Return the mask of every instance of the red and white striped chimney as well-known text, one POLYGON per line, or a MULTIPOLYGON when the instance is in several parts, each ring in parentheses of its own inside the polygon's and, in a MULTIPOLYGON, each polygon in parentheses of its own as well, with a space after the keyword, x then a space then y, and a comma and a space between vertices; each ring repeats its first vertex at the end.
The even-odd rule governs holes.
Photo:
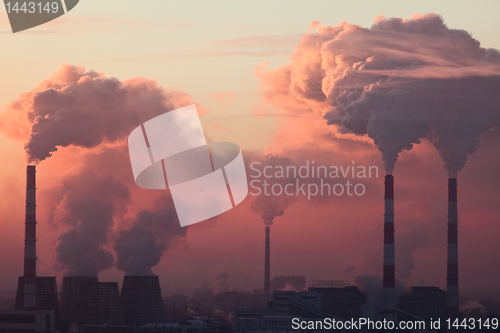
POLYGON ((27 166, 27 172, 26 204, 25 231, 25 246, 24 269, 24 309, 36 309, 36 261, 36 210, 36 166, 27 166))
POLYGON ((264 279, 265 277, 264 286, 264 296, 266 304, 267 304, 267 302, 271 300, 270 281, 270 227, 266 225, 265 230, 265 274, 264 279))
POLYGON ((457 209, 457 178, 449 178, 448 189, 448 245, 447 268, 447 314, 449 318, 454 319, 458 318, 459 309, 458 270, 458 239, 457 216, 458 218, 457 209))
POLYGON ((393 313, 395 310, 395 302, 396 298, 395 289, 395 259, 394 248, 395 250, 394 241, 394 180, 392 175, 389 174, 385 176, 385 195, 384 199, 385 203, 384 224, 384 250, 383 273, 383 297, 384 313, 393 313))

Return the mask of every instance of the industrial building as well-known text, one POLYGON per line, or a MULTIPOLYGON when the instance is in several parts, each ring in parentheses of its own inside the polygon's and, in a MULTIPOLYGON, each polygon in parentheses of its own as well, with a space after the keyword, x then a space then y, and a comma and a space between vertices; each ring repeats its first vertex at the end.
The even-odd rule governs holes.
POLYGON ((339 318, 322 310, 322 293, 315 291, 302 291, 298 292, 292 291, 273 291, 273 300, 268 308, 234 309, 234 313, 233 326, 236 332, 248 332, 253 331, 257 332, 278 331, 286 331, 291 330, 293 317, 314 319, 335 318, 339 318))
POLYGON ((0 333, 12 333, 35 332, 61 332, 55 326, 55 316, 53 310, 14 310, 12 311, 0 311, 0 333))
POLYGON ((295 316, 317 318, 322 317, 321 309, 322 303, 322 296, 320 293, 313 291, 304 291, 300 292, 288 291, 273 291, 272 315, 281 316, 295 316))
POLYGON ((306 277, 297 275, 281 275, 279 276, 275 276, 271 281, 271 290, 282 290, 287 289, 297 291, 301 291, 306 289, 306 277))
MULTIPOLYGON (((0 332, 25 332, 30 331, 63 332, 71 328, 90 333, 97 333, 110 331, 123 332, 130 328, 144 332, 166 331, 179 332, 206 332, 211 324, 222 326, 214 321, 197 319, 186 320, 191 305, 186 296, 176 295, 163 301, 158 276, 125 276, 120 294, 117 282, 98 282, 97 276, 64 276, 59 300, 56 278, 37 276, 36 235, 36 166, 27 166, 24 273, 18 280, 14 310, 0 312, 0 332), (167 324, 166 311, 169 318, 178 323, 167 324)), ((258 329, 280 330, 290 326, 291 317, 312 318, 337 318, 346 319, 361 317, 361 308, 366 302, 367 296, 349 282, 322 280, 316 281, 305 291, 305 276, 293 275, 289 276, 279 275, 270 280, 270 226, 266 224, 265 231, 264 289, 252 293, 224 292, 214 296, 211 292, 211 301, 207 303, 209 317, 213 313, 212 308, 234 314, 233 326, 243 330, 258 329)), ((448 189, 447 287, 445 291, 435 287, 413 287, 396 302, 395 279, 394 176, 385 175, 384 207, 383 304, 383 310, 376 316, 393 320, 408 318, 455 318, 459 317, 458 304, 459 296, 458 281, 457 178, 449 178, 448 189)), ((198 301, 196 308, 200 314, 198 301)))
POLYGON ((64 330, 63 323, 60 316, 59 307, 57 286, 55 277, 43 277, 37 276, 36 265, 37 258, 36 253, 36 167, 29 165, 27 169, 25 219, 24 275, 19 277, 14 310, 12 311, 2 311, 0 318, 0 332, 20 332, 34 330, 57 332, 64 330))
POLYGON ((164 332, 187 333, 205 333, 209 332, 207 328, 207 323, 201 320, 189 319, 182 321, 178 323, 150 324, 141 325, 138 329, 138 333, 157 333, 164 332))
POLYGON ((361 292, 357 286, 344 286, 342 287, 329 287, 331 288, 312 287, 308 288, 310 292, 318 292, 321 296, 322 301, 321 306, 322 310, 335 316, 346 319, 355 318, 361 318, 361 307, 366 303, 367 295, 361 292))
POLYGON ((118 283, 114 282, 90 282, 81 284, 81 290, 79 300, 79 307, 76 320, 79 326, 88 325, 102 325, 104 324, 117 326, 118 325, 124 325, 125 322, 120 301, 118 283))
POLYGON ((399 297, 398 303, 398 308, 411 314, 427 320, 442 318, 442 319, 447 318, 447 296, 445 291, 437 287, 412 287, 409 292, 399 297))
POLYGON ((217 309, 225 311, 229 311, 235 308, 257 308, 262 307, 263 303, 263 294, 255 292, 253 293, 249 293, 235 292, 230 291, 215 295, 215 305, 217 309))
POLYGON ((158 276, 125 276, 122 288, 121 297, 121 302, 126 324, 136 327, 146 324, 153 323, 165 323, 166 319, 158 276))
POLYGON ((165 323, 165 315, 159 282, 157 276, 125 276, 121 299, 117 282, 98 282, 97 277, 68 276, 64 278, 60 298, 57 289, 56 277, 47 277, 37 276, 36 235, 36 167, 29 165, 27 169, 24 272, 23 276, 19 277, 14 306, 14 310, 0 312, 0 332, 63 332, 69 329, 95 333, 112 331, 121 332, 129 330, 128 326, 124 326, 125 322, 135 327, 150 323, 165 323))
POLYGON ((167 322, 175 322, 179 321, 188 317, 189 297, 179 294, 177 294, 170 297, 163 298, 164 307, 166 315, 167 322))
POLYGON ((71 327, 74 323, 75 325, 80 307, 81 292, 82 284, 87 283, 98 283, 98 277, 72 276, 67 276, 63 278, 60 296, 61 314, 62 320, 66 323, 67 327, 71 327))
MULTIPOLYGON (((56 277, 42 277, 38 276, 36 279, 36 305, 35 309, 37 310, 54 311, 54 320, 56 329, 61 330, 65 327, 60 315, 60 312, 58 298, 58 293, 56 281, 56 277)), ((26 310, 24 305, 25 293, 24 289, 26 285, 24 277, 18 277, 18 285, 14 310, 26 310)))

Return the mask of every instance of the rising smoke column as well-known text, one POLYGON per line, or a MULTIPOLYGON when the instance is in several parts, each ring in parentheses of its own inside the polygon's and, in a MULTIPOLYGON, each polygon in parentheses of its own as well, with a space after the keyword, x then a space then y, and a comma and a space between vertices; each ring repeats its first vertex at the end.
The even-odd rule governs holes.
POLYGON ((54 223, 60 230, 55 249, 56 267, 68 276, 96 276, 99 271, 112 267, 114 263, 114 257, 111 248, 106 245, 110 242, 110 234, 116 221, 123 213, 131 202, 131 193, 127 179, 126 167, 128 160, 126 153, 126 148, 110 147, 103 148, 97 152, 86 152, 78 161, 74 161, 77 166, 75 170, 62 176, 57 185, 52 188, 48 196, 49 202, 53 210, 47 217, 49 219, 48 223, 54 223), (114 168, 108 168, 111 164, 114 168))
MULTIPOLYGON (((251 209, 261 217, 266 226, 272 226, 275 218, 278 217, 283 216, 287 207, 295 200, 294 196, 278 195, 280 196, 270 195, 265 195, 264 190, 262 193, 254 198, 251 204, 251 209)), ((288 167, 295 164, 290 158, 273 155, 263 155, 247 153, 245 157, 247 172, 250 176, 250 181, 255 179, 260 181, 260 186, 262 187, 265 181, 269 181, 263 173, 256 175, 255 172, 248 170, 249 166, 256 162, 260 164, 253 167, 259 170, 263 170, 267 167, 275 168, 277 166, 288 167)), ((291 180, 285 177, 279 178, 275 177, 271 180, 275 183, 280 183, 283 187, 291 180)))
MULTIPOLYGON (((127 137, 131 130, 140 125, 142 121, 148 120, 156 116, 193 102, 189 95, 180 92, 162 89, 154 80, 137 78, 121 81, 115 78, 110 78, 94 71, 85 71, 84 67, 64 65, 46 81, 30 92, 22 94, 19 99, 11 104, 11 108, 14 113, 22 112, 25 122, 24 126, 29 128, 29 139, 25 146, 29 162, 39 162, 49 157, 61 147, 74 146, 89 148, 122 140, 127 137)), ((17 114, 13 121, 2 121, 2 130, 11 125, 20 128, 17 114)))
MULTIPOLYGON (((343 22, 335 27, 322 27, 318 21, 311 25, 317 32, 304 35, 289 64, 267 72, 261 68, 257 69, 268 102, 286 110, 290 114, 313 114, 322 115, 328 124, 336 126, 338 132, 369 136, 381 152, 387 174, 392 174, 396 162, 402 150, 409 150, 422 139, 428 139, 438 151, 450 178, 456 184, 457 173, 464 167, 468 157, 480 147, 481 136, 486 132, 498 128, 500 122, 500 51, 492 49, 486 49, 466 31, 448 28, 437 14, 415 15, 408 19, 378 17, 370 29, 343 22)), ((448 303, 449 317, 454 317, 458 312, 458 279, 457 228, 456 223, 449 223, 448 244, 453 250, 448 251, 448 303)), ((456 221, 456 200, 450 200, 455 207, 448 219, 456 221)))
POLYGON ((500 53, 496 50, 484 48, 464 30, 449 29, 437 14, 414 15, 409 19, 379 17, 370 29, 343 22, 335 27, 323 27, 316 21, 312 26, 317 32, 304 35, 292 58, 292 63, 268 72, 258 71, 268 101, 293 113, 297 112, 323 114, 328 124, 336 125, 340 132, 367 135, 372 138, 382 154, 387 173, 392 173, 397 158, 403 150, 409 150, 423 138, 429 139, 437 149, 450 176, 454 176, 465 164, 467 156, 478 149, 481 134, 500 124, 500 97, 497 93, 500 86, 500 53))
POLYGON ((270 267, 270 226, 272 226, 274 218, 283 215, 289 203, 289 197, 281 196, 266 196, 262 194, 254 199, 251 204, 251 208, 254 212, 258 213, 263 220, 265 225, 265 261, 264 284, 264 301, 266 302, 271 300, 270 267))
MULTIPOLYGON (((109 230, 113 225, 113 219, 114 205, 112 201, 115 197, 110 197, 109 200, 100 200, 91 195, 83 195, 78 191, 70 191, 66 193, 64 200, 60 204, 59 209, 66 211, 61 222, 70 226, 62 232, 58 237, 58 242, 55 249, 59 268, 64 271, 67 276, 96 276, 99 271, 112 267, 114 263, 114 258, 112 253, 104 247, 108 242, 108 236, 109 230)), ((123 187, 119 183, 115 183, 106 179, 98 179, 94 185, 115 187, 110 191, 121 191, 128 196, 128 189, 123 187)))
POLYGON ((168 250, 171 241, 178 237, 182 237, 186 235, 188 227, 181 227, 174 207, 170 198, 164 198, 156 210, 143 210, 138 213, 129 228, 124 230, 120 231, 114 247, 117 257, 116 267, 124 271, 126 275, 153 275, 151 268, 158 264, 164 251, 168 250))
MULTIPOLYGON (((138 78, 121 81, 93 71, 87 71, 82 67, 63 65, 59 70, 33 90, 23 94, 10 105, 10 109, 0 121, 0 129, 9 136, 18 139, 29 139, 25 146, 29 161, 37 163, 49 157, 61 147, 71 146, 81 148, 77 156, 69 154, 73 160, 68 162, 66 171, 62 165, 62 176, 49 191, 53 194, 49 203, 49 223, 58 227, 60 231, 55 249, 56 267, 67 275, 95 276, 100 271, 113 266, 114 262, 110 235, 131 205, 131 192, 137 191, 130 168, 126 139, 131 130, 139 126, 142 122, 171 110, 194 103, 188 94, 164 89, 153 80, 138 78)), ((143 213, 138 218, 138 225, 132 229, 145 234, 156 226, 144 222, 143 213)), ((159 207, 148 212, 153 215, 164 214, 159 207)), ((169 243, 159 238, 167 233, 156 235, 158 242, 169 243)), ((123 266, 123 256, 119 256, 118 260, 123 266)), ((168 246, 162 246, 159 251, 166 250, 168 246)), ((152 263, 156 259, 147 259, 152 263)))
MULTIPOLYGON (((264 222, 265 226, 265 261, 264 284, 264 298, 265 304, 272 299, 271 295, 270 270, 270 228, 273 224, 274 218, 279 216, 283 216, 288 205, 293 201, 293 197, 282 195, 278 196, 272 195, 265 195, 264 191, 252 201, 251 206, 252 211, 258 213, 264 222)), ((270 155, 263 158, 261 157, 259 162, 264 165, 263 168, 267 166, 274 166, 278 165, 285 166, 291 164, 291 159, 270 155)), ((281 181, 286 181, 286 178, 282 178, 281 181)))

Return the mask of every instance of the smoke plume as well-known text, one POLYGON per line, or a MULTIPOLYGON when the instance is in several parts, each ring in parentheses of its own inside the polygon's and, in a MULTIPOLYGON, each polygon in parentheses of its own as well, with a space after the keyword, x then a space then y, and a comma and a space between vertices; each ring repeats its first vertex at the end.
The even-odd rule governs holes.
POLYGON ((121 171, 118 166, 112 171, 108 168, 100 169, 95 167, 103 164, 127 162, 123 150, 113 149, 106 149, 99 153, 87 155, 77 170, 63 177, 60 185, 50 191, 56 194, 49 200, 54 208, 53 215, 49 217, 57 224, 61 231, 57 239, 56 252, 57 268, 63 271, 65 275, 78 276, 96 276, 99 271, 112 267, 114 263, 114 256, 107 247, 110 232, 114 224, 116 217, 130 201, 130 189, 117 175, 121 171))
MULTIPOLYGON (((263 192, 252 201, 251 206, 252 211, 257 213, 262 219, 265 225, 269 226, 273 225, 273 221, 277 217, 283 216, 288 205, 294 201, 293 197, 282 195, 277 196, 273 195, 267 195, 263 192)), ((258 162, 261 170, 267 167, 284 166, 291 165, 293 162, 288 158, 271 155, 265 156, 254 155, 248 154, 247 163, 258 162)), ((278 178, 272 180, 286 185, 288 178, 278 178)), ((261 176, 256 178, 263 182, 266 181, 265 175, 259 175, 261 176)))
POLYGON ((251 204, 251 210, 257 213, 263 220, 265 225, 269 226, 273 225, 274 218, 284 215, 285 210, 288 205, 287 199, 283 196, 279 196, 267 197, 263 195, 259 195, 251 204))
POLYGON ((171 198, 167 198, 161 202, 156 211, 146 210, 140 211, 136 216, 132 224, 128 229, 120 231, 114 247, 117 257, 116 266, 128 275, 153 275, 151 268, 158 264, 164 251, 168 250, 171 241, 177 237, 182 237, 186 235, 187 229, 180 226, 171 198))
POLYGON ((88 148, 95 147, 103 143, 110 143, 127 137, 131 130, 138 126, 141 122, 149 119, 192 102, 188 95, 180 92, 165 90, 158 86, 155 81, 139 78, 130 79, 122 82, 115 78, 109 78, 94 71, 87 71, 82 67, 63 65, 51 78, 42 82, 39 87, 30 92, 24 94, 11 106, 15 110, 25 112, 28 121, 31 125, 31 131, 29 140, 25 146, 30 162, 42 161, 57 151, 57 147, 66 147, 70 145, 88 148))
POLYGON ((135 78, 122 81, 77 66, 63 65, 59 70, 33 90, 23 94, 10 105, 8 116, 2 119, 0 126, 7 135, 20 139, 30 138, 25 146, 29 162, 39 162, 49 157, 61 147, 77 147, 61 153, 61 176, 50 190, 48 222, 60 229, 55 249, 56 267, 67 275, 97 275, 99 271, 112 267, 115 262, 111 243, 117 224, 131 226, 120 232, 116 241, 117 267, 131 274, 151 274, 151 268, 159 262, 162 252, 167 250, 172 237, 185 236, 186 230, 180 229, 171 198, 164 197, 161 204, 150 210, 140 211, 130 223, 127 214, 134 215, 139 209, 133 208, 133 192, 139 191, 133 180, 126 139, 131 130, 153 117, 174 109, 193 103, 189 95, 160 87, 154 80, 135 78))
POLYGON ((486 49, 466 31, 448 28, 437 14, 415 15, 410 19, 378 17, 370 29, 343 22, 335 27, 322 27, 319 22, 314 22, 315 33, 304 35, 292 58, 292 63, 268 72, 258 70, 268 101, 293 113, 306 113, 311 112, 322 114, 329 124, 336 125, 339 132, 370 136, 381 152, 387 173, 392 173, 397 158, 403 150, 410 150, 424 138, 429 139, 438 151, 450 176, 455 176, 464 166, 468 156, 480 148, 480 135, 500 124, 500 96, 497 92, 500 87, 500 52, 493 49, 486 49))
POLYGON ((114 258, 111 252, 102 247, 108 242, 108 229, 113 222, 112 217, 113 208, 107 203, 101 203, 93 198, 72 198, 69 194, 65 204, 68 211, 68 216, 72 216, 66 222, 74 225, 61 233, 58 238, 58 243, 55 249, 60 268, 69 276, 96 276, 99 271, 112 267, 114 263, 114 258))

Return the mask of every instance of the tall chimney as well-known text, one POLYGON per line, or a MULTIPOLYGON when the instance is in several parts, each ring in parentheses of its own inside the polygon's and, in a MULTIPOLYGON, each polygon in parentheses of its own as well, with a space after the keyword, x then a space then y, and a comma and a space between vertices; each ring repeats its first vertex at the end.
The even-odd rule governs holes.
POLYGON ((24 269, 24 309, 36 309, 36 280, 37 282, 36 271, 36 220, 36 166, 27 166, 27 177, 26 200, 25 234, 25 246, 24 269))
POLYGON ((396 297, 395 292, 395 276, 394 233, 394 180, 392 175, 389 174, 385 176, 385 195, 384 199, 385 203, 384 224, 384 250, 383 273, 383 288, 384 310, 385 313, 393 313, 395 310, 395 301, 396 297))
POLYGON ((458 272, 458 248, 457 207, 457 178, 449 178, 448 189, 448 245, 447 268, 447 314, 449 318, 454 319, 458 318, 459 310, 458 272))
POLYGON ((265 230, 265 271, 264 292, 264 296, 266 303, 271 300, 270 297, 271 297, 270 284, 270 227, 266 225, 265 230))

